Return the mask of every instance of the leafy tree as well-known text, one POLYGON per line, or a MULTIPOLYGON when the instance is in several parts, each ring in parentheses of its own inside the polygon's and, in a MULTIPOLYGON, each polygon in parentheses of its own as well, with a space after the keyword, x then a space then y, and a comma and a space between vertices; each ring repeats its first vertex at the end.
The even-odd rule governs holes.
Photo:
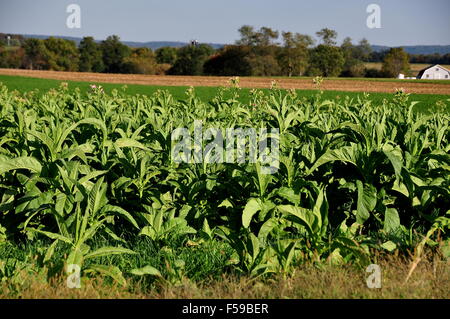
POLYGON ((339 47, 324 45, 319 45, 311 51, 310 56, 310 69, 309 73, 312 75, 319 75, 329 77, 338 76, 342 71, 345 61, 342 51, 339 47))
POLYGON ((78 62, 79 56, 78 51, 76 45, 74 41, 67 40, 58 38, 51 37, 43 41, 47 50, 48 56, 48 64, 50 70, 63 71, 78 71, 78 62))
POLYGON ((84 37, 79 45, 79 52, 80 56, 79 65, 79 71, 84 72, 102 72, 104 69, 102 50, 101 51, 100 45, 95 42, 93 37, 84 37))
POLYGON ((297 33, 293 34, 290 32, 283 32, 282 34, 284 45, 278 58, 279 64, 280 65, 282 74, 290 76, 295 75, 303 75, 306 70, 308 66, 309 54, 308 47, 312 45, 314 42, 310 36, 297 33))
POLYGON ((100 46, 102 51, 103 58, 103 62, 105 67, 105 72, 110 73, 121 73, 124 67, 124 63, 126 58, 131 54, 131 49, 127 46, 120 42, 120 38, 116 35, 112 35, 114 36, 109 36, 106 40, 102 41, 100 46))
POLYGON ((23 62, 25 57, 25 53, 24 49, 20 47, 20 48, 12 50, 4 50, 0 49, 0 68, 20 68, 23 66, 23 62))
POLYGON ((198 45, 188 45, 179 49, 178 53, 178 57, 174 65, 169 71, 170 74, 181 75, 199 75, 203 74, 203 68, 206 61, 211 56, 214 51, 212 47, 208 45, 204 44, 198 45))
POLYGON ((251 70, 251 75, 256 76, 272 76, 281 74, 281 69, 276 58, 272 55, 258 55, 252 54, 246 58, 247 61, 250 66, 251 70))
POLYGON ((230 76, 246 76, 251 75, 251 66, 247 58, 250 54, 250 47, 241 45, 230 45, 223 48, 216 54, 206 61, 204 67, 204 73, 209 75, 230 76))
POLYGON ((268 27, 262 27, 257 31, 255 31, 253 26, 245 25, 238 30, 242 38, 236 42, 237 45, 258 46, 268 46, 276 44, 274 41, 278 39, 279 35, 278 31, 273 30, 268 27))
POLYGON ((408 54, 405 52, 403 48, 392 48, 387 54, 384 59, 382 67, 382 71, 389 77, 397 77, 401 73, 405 73, 405 74, 409 73, 410 69, 409 58, 408 54))
POLYGON ((251 46, 256 45, 256 40, 254 26, 244 25, 237 31, 240 33, 241 39, 237 41, 236 42, 237 45, 247 46, 251 46))
POLYGON ((156 74, 156 67, 157 63, 156 62, 155 55, 151 49, 147 48, 137 48, 132 50, 131 55, 125 59, 124 64, 122 71, 125 73, 140 74, 156 74))
POLYGON ((357 58, 364 62, 369 62, 370 57, 373 51, 371 46, 367 39, 363 38, 358 44, 357 49, 357 58))
POLYGON ((344 58, 344 63, 343 67, 342 76, 353 77, 363 77, 365 73, 365 67, 361 59, 363 58, 363 54, 358 46, 353 45, 351 38, 348 37, 344 39, 341 48, 344 58))
POLYGON ((157 63, 162 64, 168 64, 172 65, 176 62, 177 56, 177 49, 173 47, 162 47, 160 48, 159 48, 155 51, 157 63))
POLYGON ((24 64, 26 68, 40 70, 49 68, 48 59, 49 54, 43 40, 37 39, 29 38, 24 41, 23 46, 25 53, 25 59, 24 64))
POLYGON ((316 31, 316 35, 322 39, 324 45, 329 46, 334 46, 337 44, 335 40, 336 40, 337 36, 337 32, 331 29, 325 28, 321 30, 317 32, 316 31))

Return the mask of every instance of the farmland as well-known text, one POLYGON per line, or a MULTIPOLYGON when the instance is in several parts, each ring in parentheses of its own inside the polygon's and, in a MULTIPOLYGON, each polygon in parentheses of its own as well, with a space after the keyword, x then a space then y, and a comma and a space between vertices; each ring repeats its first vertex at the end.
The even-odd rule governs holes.
MULTIPOLYGON (((136 84, 140 85, 161 86, 175 86, 218 87, 227 85, 230 77, 210 76, 160 76, 128 74, 106 74, 74 72, 46 71, 11 69, 0 69, 0 75, 18 76, 48 79, 53 79, 63 81, 79 81, 97 83, 136 84)), ((396 89, 402 88, 409 93, 422 94, 433 94, 450 95, 450 81, 442 80, 407 80, 385 79, 349 78, 328 78, 322 85, 322 89, 327 90, 350 92, 389 93, 394 93, 396 89)), ((252 88, 265 89, 271 87, 272 81, 276 81, 279 88, 286 89, 309 90, 313 89, 312 82, 313 77, 240 77, 240 86, 243 88, 252 88)))
MULTIPOLYGON (((430 64, 422 63, 410 63, 411 71, 414 75, 417 75, 421 70, 430 66, 430 64)), ((382 64, 380 61, 379 63, 375 62, 369 62, 365 63, 365 65, 366 68, 371 68, 379 70, 383 69, 382 68, 382 64)), ((444 63, 443 67, 447 69, 450 69, 450 65, 445 65, 444 63)))
MULTIPOLYGON (((370 297, 447 297, 450 211, 450 143, 448 85, 438 83, 418 84, 423 91, 443 94, 427 104, 431 96, 394 91, 393 83, 365 85, 375 91, 373 95, 339 92, 321 91, 331 85, 338 90, 338 81, 327 80, 313 89, 310 79, 304 79, 308 92, 283 89, 303 82, 280 81, 279 87, 268 89, 272 80, 245 78, 231 83, 223 78, 212 78, 209 84, 200 79, 194 84, 219 86, 223 88, 178 88, 174 85, 190 85, 193 79, 165 77, 132 77, 128 83, 168 85, 157 89, 130 84, 127 90, 121 90, 122 84, 102 84, 106 89, 80 82, 65 83, 3 76, 0 91, 0 280, 0 296, 47 296, 55 294, 47 288, 54 284, 67 294, 103 292, 108 296, 108 287, 115 286, 120 297, 139 290, 138 296, 189 297, 205 294, 226 297, 370 297), (192 132, 194 120, 203 121, 205 128, 275 128, 279 130, 280 157, 277 172, 263 175, 260 163, 177 163, 171 160, 173 129, 183 127, 192 132), (363 276, 365 267, 372 263, 379 263, 388 269, 386 287, 379 294, 366 288, 363 276), (293 284, 305 288, 316 276, 336 282, 335 293, 311 289, 310 293, 290 290, 293 284), (70 264, 81 269, 82 290, 67 290, 65 278, 71 275, 70 264), (44 84, 38 94, 24 90, 28 82, 31 88, 34 80, 44 84), (216 285, 227 286, 232 295, 208 289, 216 285), (349 275, 355 287, 347 290, 340 285, 349 275), (433 288, 407 293, 414 284, 433 288), (422 95, 424 107, 420 113, 414 101, 422 95), (262 90, 243 90, 244 85, 266 88, 262 90), (21 92, 8 90, 18 80, 21 92), (278 290, 269 290, 273 280, 279 283, 278 290), (196 288, 203 282, 213 283, 209 288, 196 288), (263 286, 255 289, 254 278, 259 279, 263 286), (84 86, 83 90, 72 89, 74 85, 84 86)), ((59 81, 82 80, 67 73, 59 73, 59 81)), ((122 76, 109 75, 105 82, 123 81, 122 76)), ((415 92, 412 84, 402 83, 408 92, 415 92)))

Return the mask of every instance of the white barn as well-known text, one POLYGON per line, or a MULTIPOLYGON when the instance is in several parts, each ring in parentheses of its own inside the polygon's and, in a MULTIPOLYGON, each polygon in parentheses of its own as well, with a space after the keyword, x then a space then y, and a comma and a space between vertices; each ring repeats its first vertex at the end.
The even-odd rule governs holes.
POLYGON ((441 80, 450 80, 450 71, 443 67, 437 64, 432 66, 431 66, 424 69, 420 71, 417 77, 417 79, 441 80))

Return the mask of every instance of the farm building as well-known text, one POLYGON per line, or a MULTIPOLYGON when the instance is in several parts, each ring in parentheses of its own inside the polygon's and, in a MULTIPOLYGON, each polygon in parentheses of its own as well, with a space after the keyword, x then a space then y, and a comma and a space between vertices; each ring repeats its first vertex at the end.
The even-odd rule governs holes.
POLYGON ((424 69, 420 71, 417 77, 417 79, 423 79, 446 80, 444 79, 450 80, 450 71, 443 67, 437 64, 432 66, 431 66, 424 69))

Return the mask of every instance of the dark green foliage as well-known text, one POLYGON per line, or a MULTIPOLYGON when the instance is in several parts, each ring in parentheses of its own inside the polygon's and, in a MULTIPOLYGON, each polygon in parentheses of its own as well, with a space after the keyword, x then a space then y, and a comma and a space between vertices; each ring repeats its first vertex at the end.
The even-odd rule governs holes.
POLYGON ((99 45, 95 41, 93 37, 86 37, 79 43, 79 51, 80 55, 79 70, 81 72, 101 72, 104 70, 103 55, 102 51, 99 45))
POLYGON ((389 77, 397 77, 401 73, 408 74, 410 69, 409 60, 408 54, 401 48, 392 48, 387 54, 384 59, 382 67, 382 72, 389 77))
POLYGON ((103 61, 106 73, 121 73, 124 69, 125 60, 131 53, 131 49, 127 46, 120 42, 120 38, 114 34, 113 36, 109 36, 106 40, 102 41, 101 45, 100 45, 103 57, 103 61))
POLYGON ((310 69, 309 73, 312 75, 319 75, 327 77, 335 77, 339 75, 342 71, 345 61, 344 56, 341 49, 338 47, 323 45, 319 45, 311 51, 310 58, 310 69))
POLYGON ((169 71, 169 74, 178 75, 201 75, 205 72, 203 72, 204 65, 208 58, 212 55, 214 50, 211 46, 204 44, 197 45, 189 45, 179 49, 177 56, 177 60, 173 66, 169 71))

